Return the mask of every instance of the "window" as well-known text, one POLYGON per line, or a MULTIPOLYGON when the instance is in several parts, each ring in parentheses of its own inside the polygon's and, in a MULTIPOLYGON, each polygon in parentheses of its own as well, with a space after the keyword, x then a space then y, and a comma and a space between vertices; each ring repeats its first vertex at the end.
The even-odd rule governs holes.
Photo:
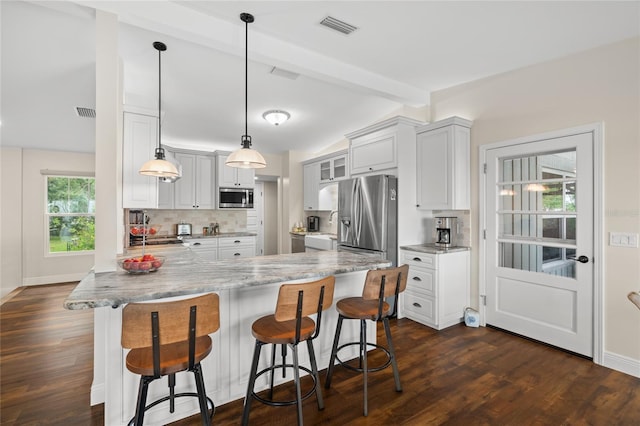
POLYGON ((95 177, 47 176, 46 189, 47 194, 46 217, 46 223, 48 239, 48 253, 57 253, 93 251, 95 247, 95 177))

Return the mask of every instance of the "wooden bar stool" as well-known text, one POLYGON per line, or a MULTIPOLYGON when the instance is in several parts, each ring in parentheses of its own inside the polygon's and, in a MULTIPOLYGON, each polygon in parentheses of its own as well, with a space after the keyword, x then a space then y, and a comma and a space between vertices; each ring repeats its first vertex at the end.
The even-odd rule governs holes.
POLYGON ((332 305, 336 277, 330 276, 313 282, 284 284, 280 287, 278 297, 275 314, 262 317, 252 323, 252 334, 256 340, 246 397, 244 401, 242 424, 248 425, 251 403, 254 398, 263 403, 274 406, 297 405, 297 417, 299 426, 303 424, 302 411, 302 401, 315 392, 319 411, 324 408, 316 360, 312 340, 319 336, 322 312, 332 305), (273 378, 275 370, 279 368, 283 369, 283 376, 286 368, 293 368, 296 398, 288 401, 273 401, 273 378), (270 394, 269 399, 262 398, 253 391, 256 379, 267 372, 271 374, 270 394), (272 361, 271 366, 257 372, 261 349, 264 344, 272 344, 272 361), (310 359, 311 370, 298 364, 298 343, 306 341, 310 359), (299 372, 300 368, 310 374, 314 383, 312 389, 302 397, 301 393, 299 372), (275 366, 275 353, 277 344, 282 345, 283 363, 275 366), (293 364, 285 364, 286 346, 292 348, 293 364), (312 314, 317 314, 316 321, 310 318, 312 314))
POLYGON ((122 331, 121 344, 123 348, 130 350, 126 358, 126 368, 134 373, 141 375, 135 415, 128 424, 142 425, 145 411, 165 401, 169 401, 171 414, 175 409, 175 398, 184 396, 197 397, 199 401, 202 423, 209 426, 215 410, 213 402, 206 394, 200 362, 212 351, 212 341, 209 335, 219 329, 219 298, 217 294, 209 294, 189 299, 159 303, 130 303, 124 307, 122 315, 122 331), (190 371, 194 373, 197 393, 190 392, 174 394, 175 372, 190 371), (168 375, 169 395, 146 405, 148 386, 152 381, 160 378, 168 375), (209 416, 207 402, 211 405, 211 414, 209 416))
POLYGON ((398 267, 374 270, 368 271, 366 278, 362 297, 351 297, 340 300, 336 305, 339 316, 327 373, 325 388, 330 388, 334 364, 336 360, 346 368, 363 373, 364 403, 364 416, 368 416, 368 394, 367 389, 368 373, 378 371, 392 365, 396 389, 398 393, 402 391, 396 359, 388 318, 395 315, 397 311, 398 295, 405 290, 407 281, 408 265, 398 267), (338 346, 343 319, 355 319, 360 320, 360 342, 351 342, 338 346), (383 321, 387 342, 387 348, 366 341, 366 320, 383 321), (338 356, 339 350, 352 345, 360 345, 359 366, 354 367, 343 362, 338 356), (383 365, 376 367, 368 367, 367 358, 367 350, 369 346, 381 349, 387 356, 387 360, 383 365), (396 296, 393 310, 384 299, 391 296, 396 296))

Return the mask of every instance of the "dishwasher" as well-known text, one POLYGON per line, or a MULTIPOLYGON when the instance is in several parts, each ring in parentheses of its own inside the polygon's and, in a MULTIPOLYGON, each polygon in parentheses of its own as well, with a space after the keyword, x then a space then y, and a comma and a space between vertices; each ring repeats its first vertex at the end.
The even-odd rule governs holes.
POLYGON ((305 237, 304 235, 294 234, 292 232, 291 237, 291 253, 301 253, 305 252, 305 237))

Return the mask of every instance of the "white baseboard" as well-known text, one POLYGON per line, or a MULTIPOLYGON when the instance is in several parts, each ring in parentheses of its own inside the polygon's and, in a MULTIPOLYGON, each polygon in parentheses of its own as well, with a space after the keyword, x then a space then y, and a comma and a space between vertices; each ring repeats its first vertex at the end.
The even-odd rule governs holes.
POLYGON ((23 278, 23 286, 41 285, 45 284, 62 283, 66 282, 79 281, 87 275, 87 271, 83 273, 77 273, 37 277, 23 278))
POLYGON ((626 374, 640 378, 640 360, 627 357, 621 355, 608 352, 605 352, 603 359, 603 366, 619 371, 626 374))
POLYGON ((105 387, 104 383, 100 383, 102 384, 93 385, 93 383, 91 387, 90 404, 92 406, 104 403, 105 401, 105 387))

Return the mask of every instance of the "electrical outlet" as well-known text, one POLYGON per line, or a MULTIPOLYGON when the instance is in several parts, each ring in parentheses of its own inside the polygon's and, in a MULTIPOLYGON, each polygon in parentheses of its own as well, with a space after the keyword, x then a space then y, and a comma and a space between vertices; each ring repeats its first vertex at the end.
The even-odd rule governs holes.
POLYGON ((610 246, 625 247, 638 248, 639 235, 635 233, 610 232, 610 237, 609 242, 610 246))

